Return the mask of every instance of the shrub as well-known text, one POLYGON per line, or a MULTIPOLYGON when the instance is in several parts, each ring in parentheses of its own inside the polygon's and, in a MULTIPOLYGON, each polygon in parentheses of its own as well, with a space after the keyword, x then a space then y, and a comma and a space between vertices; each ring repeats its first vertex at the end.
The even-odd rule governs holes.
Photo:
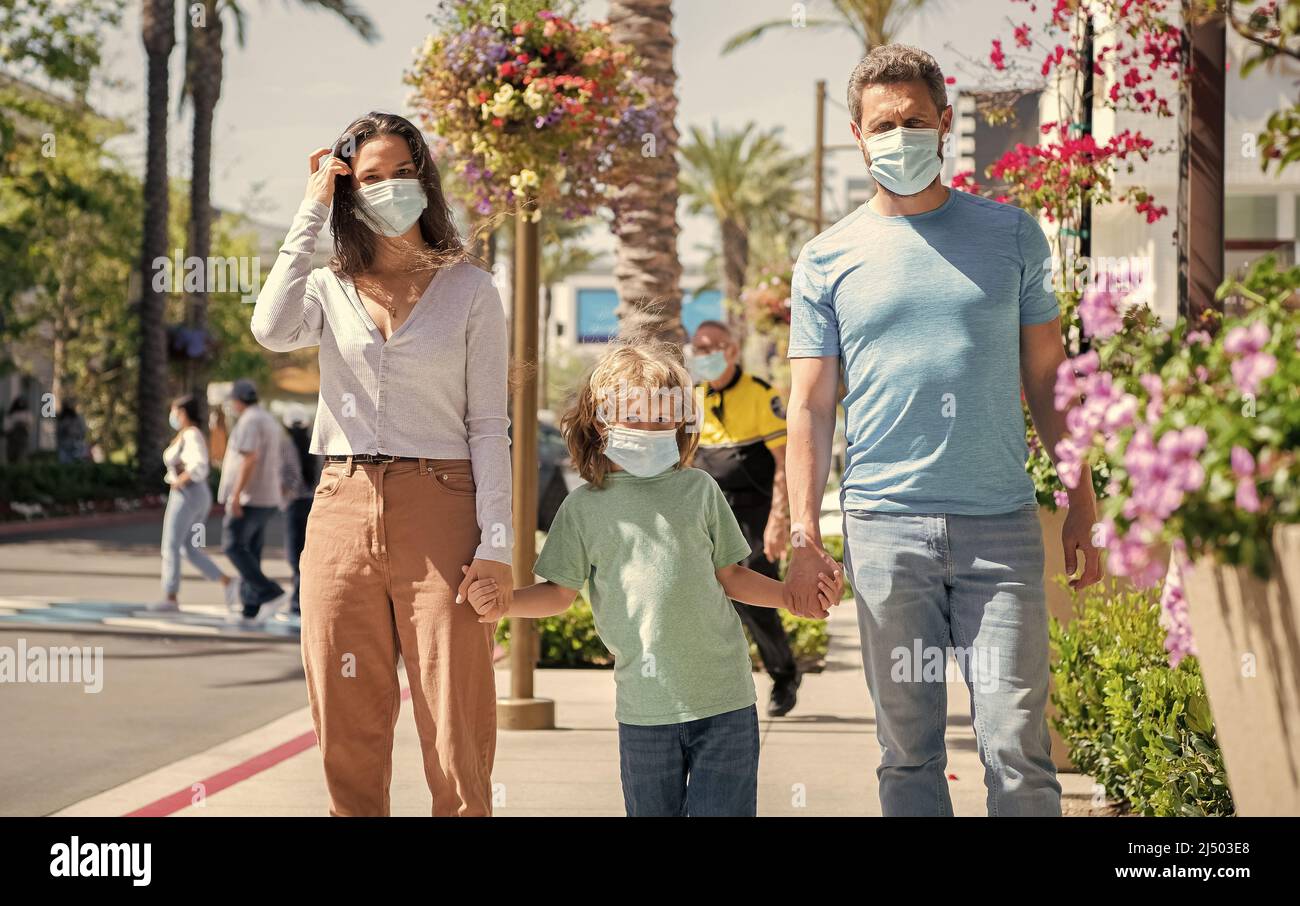
MULTIPOLYGON (((539 667, 601 667, 613 665, 613 657, 597 635, 590 605, 585 594, 581 594, 571 607, 563 613, 536 620, 540 642, 539 667)), ((496 640, 508 648, 510 637, 510 618, 505 618, 497 625, 496 640)))
POLYGON ((1076 599, 1074 620, 1065 626, 1053 619, 1050 632, 1055 658, 1052 668, 1055 685, 1053 700, 1060 712, 1054 722, 1068 746, 1072 762, 1104 787, 1106 796, 1145 816, 1227 816, 1234 810, 1208 700, 1196 657, 1187 657, 1175 668, 1169 667, 1161 625, 1158 590, 1119 592, 1108 583, 1094 587, 1076 599))
POLYGON ((0 519, 23 518, 23 512, 38 506, 43 515, 72 514, 113 508, 114 502, 120 499, 135 501, 146 495, 164 493, 165 489, 160 480, 157 487, 142 487, 131 464, 83 462, 60 463, 52 459, 37 459, 30 461, 0 466, 0 519))

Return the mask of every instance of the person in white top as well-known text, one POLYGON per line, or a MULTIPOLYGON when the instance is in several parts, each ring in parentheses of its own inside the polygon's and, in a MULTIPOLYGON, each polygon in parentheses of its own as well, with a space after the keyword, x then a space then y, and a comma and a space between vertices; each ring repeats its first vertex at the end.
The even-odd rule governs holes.
POLYGON ((321 750, 332 815, 388 815, 393 734, 401 693, 396 666, 399 654, 407 672, 434 815, 490 815, 496 723, 492 624, 480 623, 467 600, 468 585, 479 579, 494 579, 508 603, 512 588, 511 479, 508 427, 508 343, 504 308, 491 276, 469 260, 454 225, 428 145, 414 124, 394 114, 371 113, 353 122, 333 146, 310 154, 307 193, 257 300, 249 327, 259 343, 276 352, 319 346, 320 391, 310 451, 328 459, 312 501, 301 564, 301 638, 310 704, 321 750), (335 254, 329 267, 312 268, 312 254, 327 217, 331 218, 335 254))
POLYGON ((156 611, 177 611, 182 552, 205 578, 222 583, 228 606, 238 593, 237 581, 226 575, 206 553, 206 520, 214 502, 207 480, 210 469, 207 443, 198 425, 198 408, 194 397, 186 395, 174 400, 169 417, 171 426, 177 433, 162 455, 166 470, 165 480, 170 488, 164 516, 161 546, 163 598, 148 609, 156 611))

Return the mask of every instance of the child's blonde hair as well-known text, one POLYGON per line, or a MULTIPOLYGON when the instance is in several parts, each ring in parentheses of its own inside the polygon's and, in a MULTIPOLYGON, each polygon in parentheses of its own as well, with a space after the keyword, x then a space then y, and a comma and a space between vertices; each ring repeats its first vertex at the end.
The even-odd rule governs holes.
POLYGON ((665 404, 678 407, 670 414, 679 421, 676 432, 680 456, 677 468, 689 465, 699 442, 693 381, 683 363, 680 349, 668 343, 640 340, 615 343, 593 366, 584 378, 575 401, 560 421, 572 461, 580 476, 594 487, 601 488, 612 463, 604 456, 605 426, 618 421, 649 421, 665 404), (645 417, 628 417, 628 413, 645 417))

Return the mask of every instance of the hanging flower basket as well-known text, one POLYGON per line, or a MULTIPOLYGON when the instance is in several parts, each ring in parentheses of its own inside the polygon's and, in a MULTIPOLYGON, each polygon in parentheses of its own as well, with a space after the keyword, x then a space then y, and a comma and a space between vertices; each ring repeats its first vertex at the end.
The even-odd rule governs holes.
POLYGON ((543 207, 571 220, 593 214, 620 170, 640 157, 646 136, 655 134, 656 121, 631 48, 611 40, 607 23, 580 24, 553 10, 528 11, 535 3, 493 4, 460 0, 452 5, 452 18, 417 51, 416 61, 405 78, 414 89, 411 102, 419 119, 439 137, 455 177, 449 181, 470 210, 482 216, 529 207, 535 221, 543 207))

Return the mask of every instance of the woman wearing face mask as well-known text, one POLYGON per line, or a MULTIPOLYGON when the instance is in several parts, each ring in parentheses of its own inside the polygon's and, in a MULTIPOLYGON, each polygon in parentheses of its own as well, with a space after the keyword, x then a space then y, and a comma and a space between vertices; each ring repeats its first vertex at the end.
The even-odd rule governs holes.
POLYGON ((212 508, 213 498, 208 482, 210 460, 208 446, 198 423, 198 406, 193 396, 185 395, 173 401, 169 415, 169 425, 177 433, 162 455, 166 470, 165 480, 170 488, 164 516, 161 549, 163 598, 148 609, 155 611, 177 611, 182 554, 208 579, 222 583, 227 607, 238 603, 238 580, 225 575, 204 550, 203 538, 195 538, 195 527, 204 525, 212 508))
POLYGON ((319 345, 321 388, 311 450, 327 457, 310 514, 301 565, 302 650, 313 717, 322 753, 333 815, 388 815, 392 740, 401 696, 395 661, 401 656, 408 676, 434 815, 489 815, 495 736, 495 689, 491 654, 494 629, 458 600, 471 582, 486 578, 511 595, 511 478, 507 426, 507 344, 504 311, 489 274, 469 262, 453 225, 435 164, 420 131, 400 116, 373 112, 353 122, 334 145, 310 155, 307 195, 256 304, 251 327, 258 341, 275 352, 319 345), (326 216, 331 218, 335 254, 328 267, 312 270, 310 260, 326 216))

